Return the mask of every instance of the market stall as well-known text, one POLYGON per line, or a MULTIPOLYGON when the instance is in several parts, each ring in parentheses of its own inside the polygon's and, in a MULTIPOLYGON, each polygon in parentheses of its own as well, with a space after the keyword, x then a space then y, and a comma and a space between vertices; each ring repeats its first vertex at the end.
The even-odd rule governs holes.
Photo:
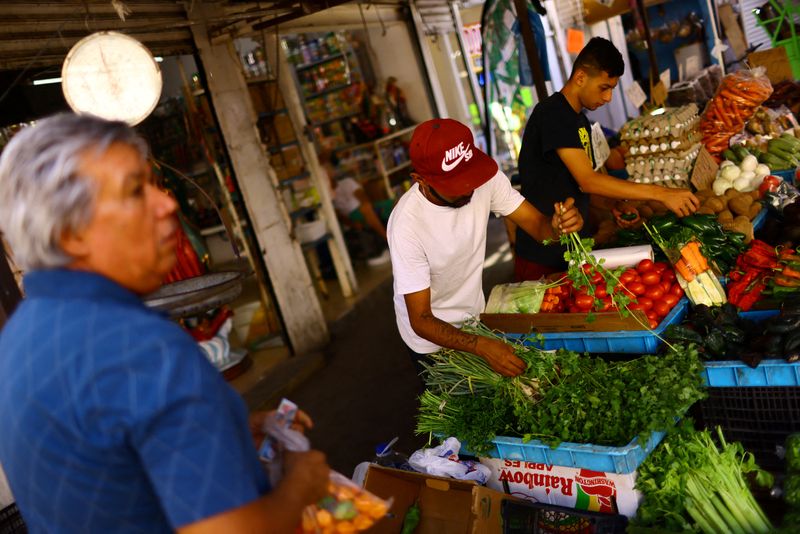
POLYGON ((403 494, 390 505, 390 519, 377 525, 402 525, 401 518, 421 514, 420 533, 431 529, 440 508, 422 488, 442 485, 465 492, 471 488, 438 476, 468 477, 481 483, 470 490, 474 500, 481 485, 494 492, 480 496, 500 512, 492 520, 472 507, 441 520, 477 525, 491 532, 795 532, 798 528, 798 441, 800 437, 800 263, 800 192, 794 185, 800 158, 800 133, 795 112, 797 89, 793 81, 773 85, 762 69, 738 71, 723 77, 717 68, 687 86, 704 87, 705 101, 689 101, 629 121, 621 131, 627 180, 693 190, 701 203, 696 214, 679 218, 656 202, 628 202, 625 229, 618 227, 609 212, 594 239, 562 235, 567 270, 543 279, 493 287, 483 314, 461 327, 466 331, 511 342, 527 369, 514 379, 498 375, 480 356, 443 348, 422 365, 426 389, 421 396, 416 430, 442 446, 414 453, 409 462, 416 474, 370 466, 364 487, 382 498, 403 494), (430 456, 464 464, 464 473, 454 475, 431 467, 430 456))

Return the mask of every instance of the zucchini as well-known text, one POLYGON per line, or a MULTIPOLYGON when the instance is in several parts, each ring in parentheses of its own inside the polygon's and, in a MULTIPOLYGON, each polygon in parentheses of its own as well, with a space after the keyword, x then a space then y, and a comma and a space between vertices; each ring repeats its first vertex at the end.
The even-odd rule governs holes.
POLYGON ((746 156, 750 155, 749 151, 742 145, 735 145, 730 148, 736 155, 740 163, 746 156))
POLYGON ((795 147, 795 150, 800 150, 800 139, 799 139, 793 135, 787 133, 783 133, 780 137, 781 140, 785 140, 789 144, 795 147))
POLYGON ((729 149, 727 149, 722 152, 723 157, 727 160, 732 162, 738 165, 741 161, 739 159, 733 151, 729 149))
POLYGON ((763 155, 761 162, 767 165, 772 171, 781 170, 792 169, 792 164, 780 157, 774 154, 768 152, 763 155))
POLYGON ((785 139, 780 138, 776 138, 769 141, 768 146, 771 152, 773 147, 774 148, 790 153, 797 151, 797 146, 785 139))

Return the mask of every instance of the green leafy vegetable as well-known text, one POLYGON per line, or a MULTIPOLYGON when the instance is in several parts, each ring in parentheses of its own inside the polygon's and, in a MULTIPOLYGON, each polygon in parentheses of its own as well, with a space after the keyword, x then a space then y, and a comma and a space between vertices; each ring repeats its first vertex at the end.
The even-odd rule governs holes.
MULTIPOLYGON (((563 441, 622 447, 637 436, 646 440, 652 431, 668 428, 695 402, 704 397, 701 375, 702 364, 695 346, 677 346, 660 356, 643 356, 630 361, 612 362, 567 351, 548 352, 516 343, 516 354, 528 364, 526 371, 518 377, 506 378, 492 371, 481 357, 468 353, 444 349, 431 356, 434 361, 423 372, 428 390, 421 396, 417 432, 454 436, 468 443, 470 449, 479 454, 489 451, 491 440, 498 435, 538 439, 554 446, 563 441)), ((496 335, 479 325, 471 324, 464 328, 485 335, 496 335)))
POLYGON ((750 453, 745 453, 740 443, 727 443, 718 427, 717 432, 719 445, 713 440, 710 431, 695 431, 689 422, 669 435, 638 469, 636 487, 643 495, 635 523, 637 527, 656 527, 663 532, 739 533, 743 534, 772 532, 772 526, 755 500, 746 483, 746 476, 752 474, 757 482, 765 486, 772 485, 772 475, 759 469, 750 453))

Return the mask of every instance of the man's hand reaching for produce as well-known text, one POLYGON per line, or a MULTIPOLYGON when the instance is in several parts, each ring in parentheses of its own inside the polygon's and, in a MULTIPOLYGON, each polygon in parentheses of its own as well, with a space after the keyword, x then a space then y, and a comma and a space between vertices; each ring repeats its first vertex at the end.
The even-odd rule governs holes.
POLYGON ((526 368, 524 361, 517 357, 512 346, 502 341, 482 336, 478 336, 474 352, 485 359, 492 369, 505 376, 512 377, 521 374, 526 368))
POLYGON ((680 217, 688 216, 696 211, 700 206, 699 200, 688 189, 665 189, 663 197, 658 199, 662 203, 671 211, 680 217))

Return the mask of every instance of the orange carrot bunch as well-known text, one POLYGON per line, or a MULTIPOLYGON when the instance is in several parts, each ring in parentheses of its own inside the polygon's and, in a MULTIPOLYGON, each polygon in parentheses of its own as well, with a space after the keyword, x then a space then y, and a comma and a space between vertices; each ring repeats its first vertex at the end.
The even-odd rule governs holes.
POLYGON ((718 159, 723 151, 729 147, 730 138, 737 133, 741 132, 747 122, 753 115, 758 107, 771 96, 773 89, 767 77, 755 71, 744 70, 728 75, 724 77, 716 94, 708 104, 700 122, 700 129, 703 135, 703 142, 709 152, 718 159))

